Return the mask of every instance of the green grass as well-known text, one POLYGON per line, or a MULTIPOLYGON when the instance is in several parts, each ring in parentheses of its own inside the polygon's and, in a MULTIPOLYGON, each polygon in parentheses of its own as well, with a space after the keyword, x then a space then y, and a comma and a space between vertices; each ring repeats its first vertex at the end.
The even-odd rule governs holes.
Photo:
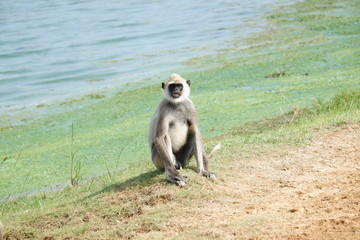
MULTIPOLYGON (((319 105, 317 111, 327 107, 322 102, 327 102, 340 92, 353 90, 356 95, 360 88, 360 10, 356 1, 349 0, 341 2, 321 0, 300 2, 295 5, 280 8, 274 13, 268 16, 269 29, 248 39, 236 39, 234 46, 251 46, 245 49, 227 49, 215 56, 210 56, 190 60, 180 74, 192 81, 192 98, 197 107, 203 136, 210 141, 206 148, 212 147, 211 138, 230 133, 235 133, 247 123, 289 112, 298 107, 303 108, 315 103, 319 105), (286 75, 278 77, 265 77, 283 71, 286 75)), ((152 170, 147 143, 147 130, 150 119, 162 96, 159 79, 159 84, 147 86, 130 86, 125 90, 112 95, 96 94, 77 100, 70 100, 58 105, 41 106, 41 110, 49 113, 17 126, 10 124, 0 129, 0 197, 6 200, 14 194, 53 187, 57 184, 68 184, 71 179, 71 153, 77 152, 73 156, 73 161, 82 162, 80 176, 85 180, 92 176, 104 174, 108 176, 104 181, 105 185, 116 180, 112 171, 145 165, 148 171, 152 170)), ((296 141, 286 128, 275 129, 276 135, 255 133, 241 140, 245 143, 259 142, 296 141)), ((138 171, 123 175, 127 177, 136 176, 138 171)), ((291 114, 287 118, 291 120, 291 114)))
MULTIPOLYGON (((126 169, 112 174, 111 178, 104 176, 89 180, 86 184, 81 184, 75 187, 68 187, 60 191, 21 198, 14 201, 0 203, 0 217, 5 223, 7 235, 10 239, 43 239, 48 236, 59 238, 79 238, 84 239, 101 238, 131 238, 131 234, 143 230, 156 232, 163 227, 163 219, 170 219, 174 216, 182 216, 175 208, 170 211, 156 211, 157 207, 147 209, 147 214, 143 214, 147 206, 157 205, 169 201, 167 208, 171 207, 171 202, 175 200, 190 209, 197 209, 200 200, 209 199, 216 201, 221 201, 221 196, 210 191, 203 191, 212 185, 210 181, 197 175, 194 169, 196 164, 192 162, 190 167, 182 170, 189 176, 190 181, 188 188, 181 188, 165 181, 163 173, 156 171, 150 162, 144 162, 131 165, 126 169), (112 226, 120 221, 122 226, 113 228, 112 226)), ((212 145, 220 141, 223 147, 211 163, 211 169, 218 173, 219 178, 217 182, 221 184, 223 175, 234 174, 233 170, 225 167, 235 159, 251 159, 258 151, 250 150, 254 148, 263 151, 267 149, 278 149, 284 146, 304 145, 310 140, 315 129, 343 124, 347 122, 355 122, 360 123, 360 92, 345 92, 335 96, 332 100, 322 103, 317 102, 305 108, 254 122, 248 123, 240 127, 232 128, 228 133, 207 139, 206 146, 212 145), (296 117, 289 121, 296 112, 296 117)), ((205 239, 210 236, 202 236, 207 230, 200 227, 192 232, 182 234, 183 239, 191 239, 195 236, 205 239)), ((249 219, 250 222, 237 223, 251 231, 251 222, 266 220, 269 216, 257 219, 249 219)))

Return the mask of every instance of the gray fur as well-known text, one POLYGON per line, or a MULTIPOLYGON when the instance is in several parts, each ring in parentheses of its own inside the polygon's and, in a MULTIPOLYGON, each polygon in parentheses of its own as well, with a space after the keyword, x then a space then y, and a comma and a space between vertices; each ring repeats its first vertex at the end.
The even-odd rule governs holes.
POLYGON ((157 168, 165 171, 165 177, 168 181, 176 183, 180 186, 186 186, 186 176, 180 174, 178 170, 188 165, 190 158, 194 155, 197 162, 197 169, 198 173, 211 179, 216 179, 215 174, 208 171, 208 161, 204 151, 201 135, 198 126, 198 121, 194 103, 189 99, 190 89, 190 80, 187 81, 178 75, 174 73, 167 82, 162 84, 164 93, 164 98, 160 103, 151 121, 149 132, 149 144, 151 149, 152 161, 157 168), (172 98, 168 88, 173 83, 184 85, 181 97, 172 98))

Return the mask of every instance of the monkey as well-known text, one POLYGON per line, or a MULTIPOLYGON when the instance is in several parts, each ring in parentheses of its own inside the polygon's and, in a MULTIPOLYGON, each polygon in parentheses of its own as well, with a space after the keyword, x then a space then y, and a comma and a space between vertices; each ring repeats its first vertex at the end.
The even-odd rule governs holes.
POLYGON ((181 174, 177 171, 187 166, 192 156, 195 156, 197 167, 197 172, 201 175, 213 180, 216 180, 216 175, 208 170, 208 158, 222 146, 219 144, 215 146, 208 156, 205 153, 201 135, 198 124, 197 114, 194 103, 189 97, 190 93, 190 80, 185 80, 179 75, 174 73, 162 86, 164 97, 158 106, 154 115, 151 120, 150 124, 148 140, 150 148, 152 161, 156 168, 165 172, 165 178, 169 181, 177 184, 182 187, 186 185, 186 175, 181 174))

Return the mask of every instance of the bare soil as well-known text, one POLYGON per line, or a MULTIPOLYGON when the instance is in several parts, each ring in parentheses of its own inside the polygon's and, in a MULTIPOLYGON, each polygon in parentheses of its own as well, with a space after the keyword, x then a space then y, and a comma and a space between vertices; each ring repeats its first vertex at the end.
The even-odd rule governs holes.
MULTIPOLYGON (((242 168, 240 176, 224 186, 224 191, 229 191, 231 187, 239 190, 233 197, 238 200, 228 205, 236 217, 252 216, 268 217, 259 229, 260 234, 254 234, 256 239, 360 239, 360 124, 351 123, 320 131, 308 146, 295 149, 293 148, 275 149, 263 153, 259 152, 258 157, 242 168)), ((247 233, 242 231, 242 235, 239 239, 246 238, 247 233)))
MULTIPOLYGON (((160 187, 152 186, 143 191, 149 191, 149 198, 140 213, 150 215, 161 211, 178 213, 173 216, 164 214, 161 222, 145 223, 140 224, 132 231, 121 237, 129 239, 191 239, 189 233, 193 232, 197 238, 206 239, 285 239, 294 240, 317 239, 360 239, 360 123, 349 123, 339 126, 318 130, 310 143, 304 147, 270 147, 266 150, 262 147, 253 147, 253 158, 249 162, 242 159, 231 159, 232 170, 213 184, 204 184, 203 196, 196 199, 185 200, 173 199, 172 194, 160 187)), ((118 192, 119 196, 124 196, 124 192, 118 192)))

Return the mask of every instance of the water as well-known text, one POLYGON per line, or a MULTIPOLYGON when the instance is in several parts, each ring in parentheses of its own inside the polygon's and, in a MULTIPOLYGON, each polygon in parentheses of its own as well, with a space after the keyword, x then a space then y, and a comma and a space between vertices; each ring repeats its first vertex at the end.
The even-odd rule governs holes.
POLYGON ((214 53, 220 49, 228 47, 229 41, 238 36, 249 34, 259 29, 247 28, 249 23, 265 12, 269 11, 276 0, 243 0, 209 1, 205 0, 163 1, 127 1, 123 0, 101 1, 90 0, 86 1, 76 0, 50 1, 44 0, 15 0, 0 2, 0 113, 14 109, 43 104, 70 97, 77 97, 93 91, 106 91, 119 88, 125 83, 138 81, 162 71, 175 70, 187 59, 214 53))

